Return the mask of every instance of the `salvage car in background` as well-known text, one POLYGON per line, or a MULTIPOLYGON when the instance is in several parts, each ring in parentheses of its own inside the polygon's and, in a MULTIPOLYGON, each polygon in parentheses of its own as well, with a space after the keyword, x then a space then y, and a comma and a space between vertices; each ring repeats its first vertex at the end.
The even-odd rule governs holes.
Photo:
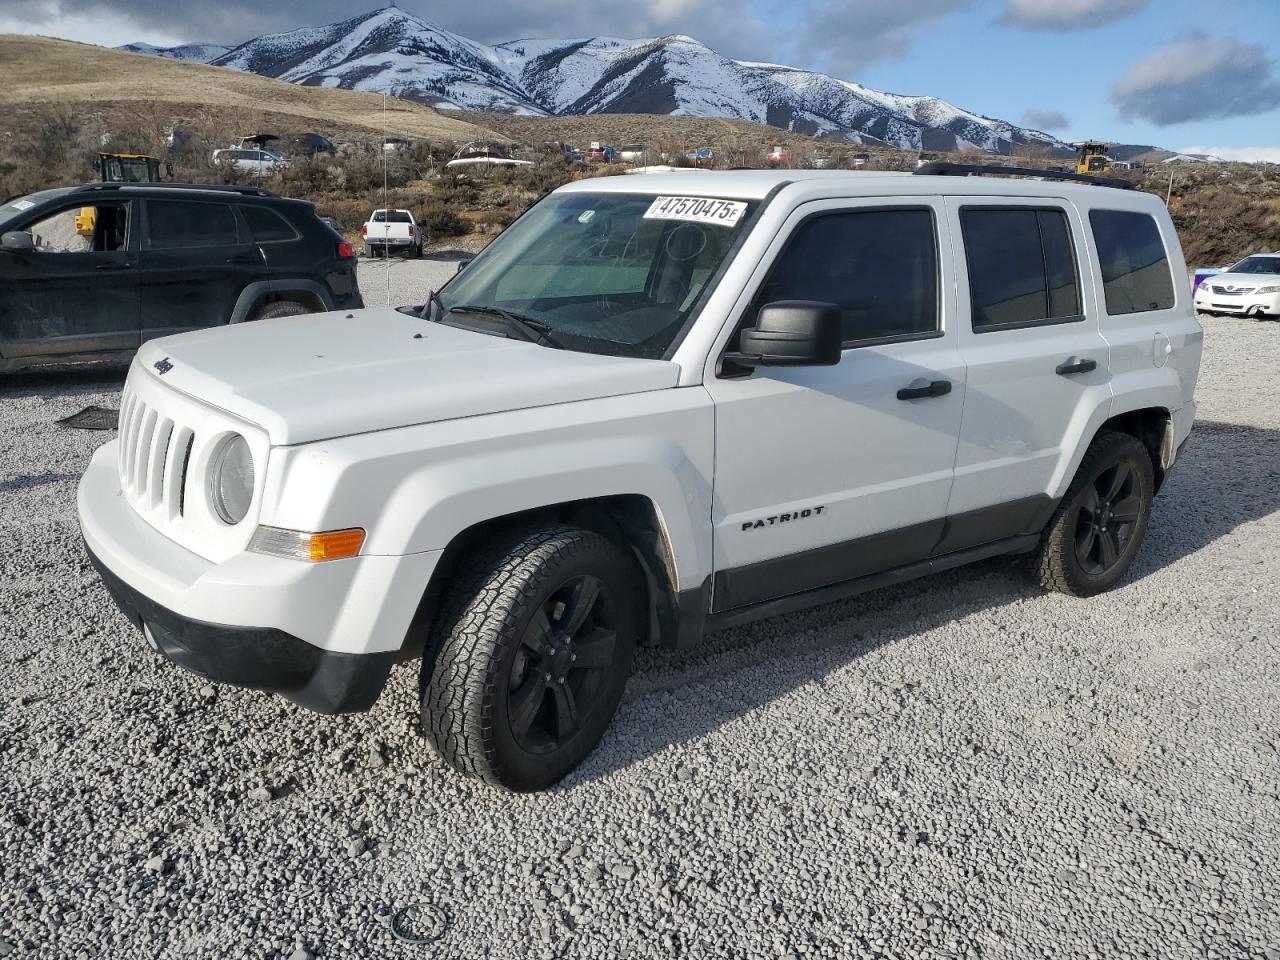
POLYGON ((508 147, 498 142, 475 142, 466 145, 458 150, 454 158, 444 165, 447 170, 460 171, 483 172, 490 168, 499 167, 522 167, 533 166, 532 161, 517 159, 512 156, 508 147))
POLYGON ((213 151, 212 162, 217 166, 250 173, 260 177, 267 176, 279 169, 289 165, 289 161, 283 157, 270 151, 257 148, 228 148, 213 151))
POLYGON ((1194 301, 1196 310, 1205 313, 1255 317, 1259 319, 1280 319, 1280 253, 1250 255, 1221 273, 1206 277, 1195 289, 1194 301))
POLYGON ((151 338, 212 326, 363 305, 356 277, 356 250, 316 217, 312 203, 280 198, 258 187, 164 184, 94 184, 49 190, 10 200, 0 207, 0 372, 34 364, 125 355, 151 338), (88 237, 78 232, 75 221, 91 210, 93 229, 88 237))

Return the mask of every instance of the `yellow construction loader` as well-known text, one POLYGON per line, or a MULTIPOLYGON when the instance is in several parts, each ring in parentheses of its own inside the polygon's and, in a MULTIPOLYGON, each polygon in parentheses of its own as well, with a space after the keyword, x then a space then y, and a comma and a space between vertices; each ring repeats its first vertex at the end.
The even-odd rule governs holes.
MULTIPOLYGON (((107 183, 153 183, 162 181, 161 159, 141 154, 99 153, 96 165, 101 181, 107 183)), ((74 220, 77 233, 85 237, 92 237, 95 229, 95 207, 84 207, 74 220)), ((172 177, 172 166, 165 163, 164 170, 165 176, 172 177)))

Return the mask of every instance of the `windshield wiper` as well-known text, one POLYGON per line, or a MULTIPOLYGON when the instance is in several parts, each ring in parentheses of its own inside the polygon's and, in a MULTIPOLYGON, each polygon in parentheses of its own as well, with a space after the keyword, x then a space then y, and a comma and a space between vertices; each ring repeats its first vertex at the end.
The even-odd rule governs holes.
POLYGON ((504 321, 509 331, 516 334, 520 339, 538 343, 558 349, 563 349, 563 345, 550 335, 551 327, 543 322, 502 308, 485 305, 458 305, 449 309, 448 313, 470 313, 496 317, 504 321))

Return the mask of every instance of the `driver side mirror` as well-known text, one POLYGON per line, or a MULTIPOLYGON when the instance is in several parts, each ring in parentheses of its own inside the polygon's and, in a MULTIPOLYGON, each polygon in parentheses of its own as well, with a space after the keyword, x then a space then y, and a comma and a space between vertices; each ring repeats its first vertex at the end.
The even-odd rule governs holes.
POLYGON ((0 249, 12 252, 29 252, 35 250, 35 243, 31 233, 24 231, 12 231, 4 233, 0 240, 0 249))
POLYGON ((459 261, 457 265, 455 275, 461 273, 472 261, 472 259, 465 259, 459 261))
POLYGON ((755 326, 741 331, 738 352, 726 354, 726 359, 744 367, 834 365, 840 361, 842 353, 842 316, 837 304, 812 301, 778 301, 764 306, 760 309, 755 326))

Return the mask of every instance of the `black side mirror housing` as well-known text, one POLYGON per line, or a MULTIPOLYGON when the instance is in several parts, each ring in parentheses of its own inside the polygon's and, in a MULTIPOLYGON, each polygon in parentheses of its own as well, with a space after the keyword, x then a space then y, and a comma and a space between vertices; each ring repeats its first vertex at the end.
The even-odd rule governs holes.
POLYGON ((779 301, 762 306, 754 326, 741 331, 738 352, 727 354, 725 359, 744 367, 834 365, 840 361, 842 354, 842 316, 837 304, 815 301, 779 301))
POLYGON ((458 261, 455 275, 462 272, 472 261, 472 259, 466 259, 458 261))
POLYGON ((0 248, 13 252, 29 252, 35 250, 35 243, 31 233, 24 231, 12 231, 4 233, 0 240, 0 248))

